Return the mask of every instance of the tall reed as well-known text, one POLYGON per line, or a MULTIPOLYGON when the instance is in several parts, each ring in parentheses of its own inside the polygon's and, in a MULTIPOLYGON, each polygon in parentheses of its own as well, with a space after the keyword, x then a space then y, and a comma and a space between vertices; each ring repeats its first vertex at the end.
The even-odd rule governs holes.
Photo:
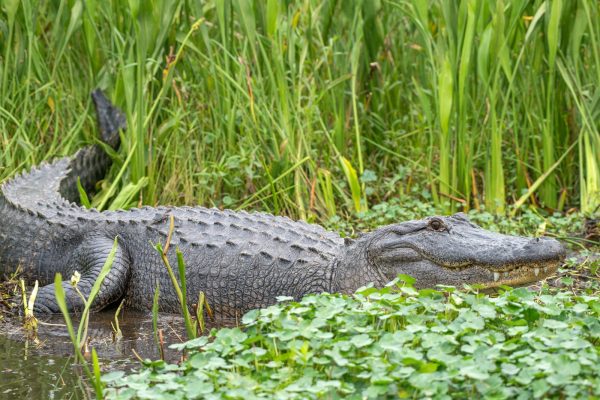
POLYGON ((197 2, 154 0, 151 7, 140 1, 112 2, 65 0, 50 2, 26 0, 2 2, 0 23, 0 178, 56 155, 68 154, 96 137, 88 93, 96 86, 106 89, 127 114, 128 128, 114 166, 90 205, 113 208, 162 203, 183 203, 235 208, 253 207, 312 220, 325 219, 336 213, 357 213, 406 187, 410 181, 431 192, 433 200, 448 212, 482 206, 501 214, 513 204, 558 209, 575 206, 590 213, 600 202, 599 82, 600 78, 600 10, 597 1, 521 1, 513 0, 446 2, 411 1, 259 0, 197 2))

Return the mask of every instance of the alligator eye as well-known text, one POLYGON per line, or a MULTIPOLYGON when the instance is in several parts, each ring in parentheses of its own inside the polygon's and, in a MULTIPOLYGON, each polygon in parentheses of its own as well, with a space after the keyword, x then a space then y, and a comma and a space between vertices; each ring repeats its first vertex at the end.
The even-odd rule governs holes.
POLYGON ((444 223, 439 219, 435 218, 430 220, 429 225, 430 228, 435 231, 442 231, 446 230, 446 227, 444 223))

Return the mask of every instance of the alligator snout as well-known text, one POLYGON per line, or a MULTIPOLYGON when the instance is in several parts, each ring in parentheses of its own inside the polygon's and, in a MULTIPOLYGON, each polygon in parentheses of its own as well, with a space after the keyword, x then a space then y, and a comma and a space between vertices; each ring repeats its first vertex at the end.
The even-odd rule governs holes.
POLYGON ((528 252, 533 259, 539 257, 543 259, 561 260, 565 258, 566 254, 565 248, 558 240, 547 237, 537 237, 529 240, 523 248, 526 257, 528 252))
POLYGON ((530 238, 529 242, 534 244, 541 243, 556 243, 561 244, 555 239, 551 238, 543 236, 541 237, 530 238))

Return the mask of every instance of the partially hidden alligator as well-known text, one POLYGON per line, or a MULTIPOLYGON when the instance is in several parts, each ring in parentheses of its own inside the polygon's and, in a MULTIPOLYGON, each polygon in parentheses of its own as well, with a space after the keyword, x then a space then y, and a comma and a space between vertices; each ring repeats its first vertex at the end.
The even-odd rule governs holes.
MULTIPOLYGON (((177 265, 175 247, 180 248, 186 263, 188 304, 197 302, 200 290, 204 293, 216 316, 235 317, 248 310, 274 304, 279 296, 289 296, 298 299, 307 294, 323 292, 352 293, 369 282, 380 288, 399 274, 413 275, 419 288, 446 285, 481 284, 486 287, 526 284, 550 276, 565 257, 565 250, 557 240, 546 238, 530 238, 504 235, 485 230, 472 223, 461 213, 450 216, 436 216, 384 226, 355 239, 346 239, 319 226, 268 214, 194 207, 145 207, 122 211, 100 211, 80 207, 77 178, 86 191, 91 192, 110 166, 111 160, 99 144, 80 149, 75 155, 43 164, 4 183, 0 195, 0 266, 8 274, 20 266, 27 279, 38 279, 41 285, 34 308, 35 313, 58 313, 59 308, 55 299, 53 280, 58 271, 67 278, 63 285, 70 311, 80 310, 84 303, 67 279, 76 271, 80 273, 79 290, 87 297, 112 247, 116 236, 118 245, 112 268, 102 283, 92 308, 99 310, 124 298, 126 306, 147 311, 151 307, 156 286, 160 286, 160 310, 166 312, 177 312, 181 306, 161 257, 151 244, 164 243, 169 235, 171 242, 167 257, 173 266, 177 265)), ((119 131, 125 128, 125 119, 121 111, 110 103, 100 90, 92 93, 102 140, 116 149, 120 142, 119 131)))

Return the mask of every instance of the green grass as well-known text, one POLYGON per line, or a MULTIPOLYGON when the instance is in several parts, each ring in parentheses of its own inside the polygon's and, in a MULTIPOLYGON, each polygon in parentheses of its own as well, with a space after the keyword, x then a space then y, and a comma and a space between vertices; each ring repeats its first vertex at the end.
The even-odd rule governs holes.
POLYGON ((139 372, 127 374, 118 370, 103 376, 107 398, 118 399, 148 398, 161 399, 203 398, 210 399, 233 398, 277 398, 281 399, 344 398, 352 399, 383 398, 593 398, 600 395, 600 323, 600 305, 598 297, 572 295, 567 292, 550 294, 544 292, 537 294, 524 289, 508 290, 496 298, 448 289, 419 291, 396 280, 382 290, 366 288, 351 297, 336 295, 306 296, 299 304, 282 298, 283 303, 247 313, 242 320, 246 328, 212 330, 211 334, 171 347, 188 351, 185 360, 179 365, 147 360, 139 372))
POLYGON ((321 222, 335 215, 356 215, 385 200, 408 192, 416 185, 430 195, 419 197, 445 211, 482 208, 500 215, 512 206, 564 211, 573 207, 590 214, 600 202, 600 88, 600 7, 596 1, 465 1, 461 2, 300 0, 296 1, 153 1, 153 7, 142 7, 142 2, 48 1, 4 1, 0 7, 0 180, 53 156, 69 154, 97 137, 89 93, 100 85, 126 112, 129 126, 114 166, 91 204, 105 208, 127 207, 139 204, 199 204, 236 208, 255 208, 321 222))

